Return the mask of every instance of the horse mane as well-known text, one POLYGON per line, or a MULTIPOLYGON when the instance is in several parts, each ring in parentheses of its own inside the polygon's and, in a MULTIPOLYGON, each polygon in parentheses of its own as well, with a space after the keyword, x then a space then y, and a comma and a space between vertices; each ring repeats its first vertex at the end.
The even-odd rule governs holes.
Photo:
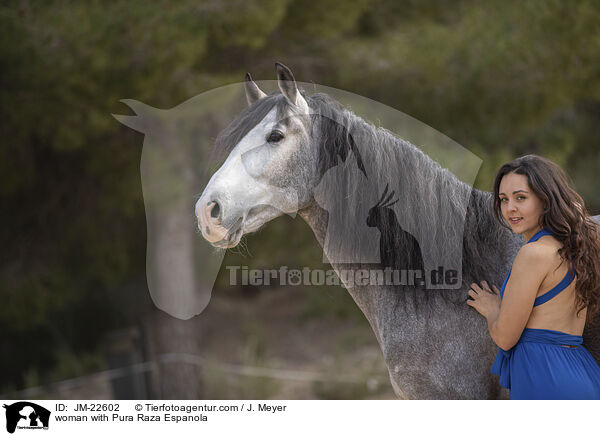
MULTIPOLYGON (((497 222, 492 210, 491 193, 478 190, 463 182, 413 144, 400 138, 385 128, 377 127, 355 114, 327 95, 319 93, 306 99, 315 116, 315 129, 320 131, 319 158, 320 174, 339 163, 340 158, 345 161, 351 153, 356 155, 357 165, 364 164, 366 175, 375 186, 384 187, 389 183, 400 203, 396 205, 397 217, 403 228, 394 227, 390 221, 383 223, 382 233, 394 239, 404 228, 422 242, 432 235, 439 244, 435 246, 436 253, 422 253, 437 259, 447 259, 451 256, 462 256, 462 292, 449 292, 445 289, 438 290, 445 298, 452 294, 458 298, 449 298, 463 305, 470 282, 484 280, 499 285, 508 271, 508 265, 497 261, 504 255, 509 262, 519 245, 511 233, 497 222), (457 241, 462 243, 462 247, 457 247, 457 241), (331 119, 335 122, 322 122, 331 119)), ((382 192, 373 192, 370 198, 346 194, 356 192, 362 182, 359 171, 348 172, 337 192, 333 192, 329 199, 332 205, 330 209, 344 207, 349 215, 365 209, 363 202, 375 203, 382 192)), ((417 287, 410 293, 417 299, 421 293, 426 301, 432 291, 417 287)))

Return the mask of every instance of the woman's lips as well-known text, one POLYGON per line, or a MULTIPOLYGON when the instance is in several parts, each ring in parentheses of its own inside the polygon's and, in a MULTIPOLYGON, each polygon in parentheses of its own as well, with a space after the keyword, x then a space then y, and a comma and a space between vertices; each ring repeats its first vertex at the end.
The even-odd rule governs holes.
POLYGON ((509 218, 510 225, 511 224, 515 225, 519 223, 524 219, 520 217, 518 218, 509 218))

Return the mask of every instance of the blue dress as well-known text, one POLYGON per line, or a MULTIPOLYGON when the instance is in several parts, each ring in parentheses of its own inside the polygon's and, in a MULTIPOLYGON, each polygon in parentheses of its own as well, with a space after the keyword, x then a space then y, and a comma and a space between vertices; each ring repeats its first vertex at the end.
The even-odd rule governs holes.
MULTIPOLYGON (((510 390, 510 399, 600 399, 600 368, 587 349, 582 346, 582 337, 554 330, 525 328, 517 344, 509 350, 499 349, 496 359, 491 368, 491 373, 500 376, 499 384, 510 390)), ((562 281, 551 290, 536 298, 534 306, 542 304, 556 296, 572 282, 575 275, 569 271, 562 281)), ((553 234, 547 228, 536 233, 527 243, 537 241, 541 236, 553 234)), ((502 299, 510 274, 510 270, 499 292, 502 299)))

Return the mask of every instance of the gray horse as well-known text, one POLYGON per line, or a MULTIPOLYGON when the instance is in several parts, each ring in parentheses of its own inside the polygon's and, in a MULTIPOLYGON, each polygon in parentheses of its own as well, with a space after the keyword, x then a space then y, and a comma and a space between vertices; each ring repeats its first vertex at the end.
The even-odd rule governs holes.
MULTIPOLYGON (((370 223, 371 232, 376 227, 388 241, 400 234, 420 241, 424 259, 433 256, 425 241, 429 235, 437 235, 439 253, 446 258, 458 259, 461 272, 457 286, 431 289, 424 284, 344 284, 368 320, 380 345, 396 395, 405 399, 481 399, 508 398, 508 393, 489 372, 498 348, 489 336, 485 319, 465 304, 470 283, 486 280, 490 283, 501 284, 523 240, 499 224, 493 216, 490 193, 472 189, 413 145, 380 128, 376 128, 324 94, 307 96, 300 92, 290 70, 277 62, 279 92, 266 95, 247 74, 244 86, 249 106, 217 137, 216 147, 228 157, 211 179, 196 204, 198 226, 204 238, 217 248, 235 247, 244 234, 256 231, 265 223, 285 213, 297 213, 309 224, 335 271, 369 269, 378 262, 361 260, 344 245, 331 242, 331 210, 346 210, 346 215, 362 220, 357 211, 367 210, 381 200, 381 187, 390 185, 398 202, 394 217, 378 224, 370 223), (355 171, 346 171, 335 183, 324 186, 322 180, 341 163, 351 161, 355 171), (366 181, 376 187, 371 195, 341 195, 358 191, 366 181), (346 254, 359 261, 342 263, 334 260, 346 254)), ((600 333, 586 331, 597 343, 600 333)), ((421 256, 420 250, 409 250, 410 256, 421 256)))

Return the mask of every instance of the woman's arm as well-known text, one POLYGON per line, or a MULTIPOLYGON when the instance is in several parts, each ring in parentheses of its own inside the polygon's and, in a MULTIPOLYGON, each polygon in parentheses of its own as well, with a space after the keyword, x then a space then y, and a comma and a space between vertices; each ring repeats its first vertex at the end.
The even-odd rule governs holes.
POLYGON ((527 244, 521 248, 514 261, 511 274, 505 288, 503 299, 501 300, 496 288, 494 293, 483 281, 482 288, 473 283, 468 295, 474 299, 466 303, 473 307, 487 319, 489 332, 493 340, 500 348, 507 350, 513 347, 519 339, 529 319, 538 290, 550 267, 550 258, 544 247, 537 244, 527 244))

